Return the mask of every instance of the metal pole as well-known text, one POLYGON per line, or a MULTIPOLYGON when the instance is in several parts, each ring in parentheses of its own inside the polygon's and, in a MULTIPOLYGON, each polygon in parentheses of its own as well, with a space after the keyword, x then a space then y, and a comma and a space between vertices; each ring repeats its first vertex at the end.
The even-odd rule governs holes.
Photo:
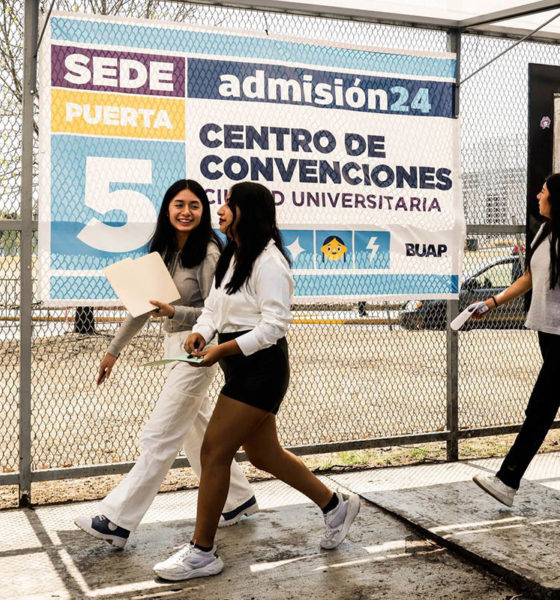
POLYGON ((484 69, 517 46, 532 36, 543 28, 551 22, 559 17, 560 13, 559 13, 554 16, 525 36, 517 41, 505 50, 500 53, 496 56, 491 59, 462 80, 459 85, 463 84, 470 79, 475 75, 484 69))
POLYGON ((39 0, 26 0, 25 5, 24 40, 24 70, 22 111, 23 117, 22 140, 21 207, 20 272, 20 399, 19 421, 19 506, 28 506, 31 499, 31 344, 32 326, 31 322, 32 292, 32 246, 33 238, 32 205, 33 165, 34 95, 36 76, 36 53, 38 30, 39 0))
MULTIPOLYGON (((458 332, 450 329, 450 323, 458 313, 458 300, 448 300, 447 305, 447 375, 446 379, 447 383, 446 395, 447 403, 447 429, 450 433, 447 442, 447 461, 453 461, 458 460, 458 347, 458 332)), ((457 119, 459 115, 460 72, 461 46, 461 33, 459 29, 448 32, 448 47, 449 51, 456 53, 456 74, 454 114, 457 119)))
POLYGON ((35 52, 35 56, 37 56, 47 25, 48 26, 51 14, 56 0, 52 0, 52 1, 44 21, 43 27, 41 31, 35 52))

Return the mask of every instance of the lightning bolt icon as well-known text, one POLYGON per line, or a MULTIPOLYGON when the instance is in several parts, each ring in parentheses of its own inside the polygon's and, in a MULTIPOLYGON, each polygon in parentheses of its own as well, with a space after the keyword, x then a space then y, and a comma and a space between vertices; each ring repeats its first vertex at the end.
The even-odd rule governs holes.
POLYGON ((371 250, 370 260, 370 264, 371 263, 376 255, 378 248, 379 250, 379 245, 375 244, 377 237, 370 237, 370 238, 366 247, 366 249, 371 250))

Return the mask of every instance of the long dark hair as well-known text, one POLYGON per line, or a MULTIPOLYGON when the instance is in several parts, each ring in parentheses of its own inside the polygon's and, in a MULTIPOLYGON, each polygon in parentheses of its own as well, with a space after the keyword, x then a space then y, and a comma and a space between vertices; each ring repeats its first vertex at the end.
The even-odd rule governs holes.
POLYGON ((231 187, 228 205, 235 218, 227 231, 228 237, 228 242, 219 259, 216 269, 216 287, 220 286, 234 253, 236 257, 236 262, 232 278, 225 287, 227 294, 232 294, 238 291, 246 282, 251 275, 254 263, 268 243, 272 239, 289 264, 291 263, 283 244, 281 236, 276 223, 276 214, 274 200, 271 192, 263 185, 252 182, 240 182, 231 187), (232 229, 235 225, 236 235, 240 242, 238 246, 234 239, 232 229))
POLYGON ((530 271, 530 265, 531 259, 539 245, 550 235, 551 237, 549 248, 550 258, 550 272, 549 276, 550 284, 550 289, 554 289, 559 280, 560 274, 560 260, 559 251, 560 229, 560 173, 556 173, 549 176, 545 181, 549 194, 550 214, 550 218, 546 218, 544 227, 540 234, 529 249, 527 250, 526 269, 530 271))
POLYGON ((149 252, 157 252, 161 254, 167 267, 170 267, 173 255, 178 250, 176 231, 170 222, 168 211, 170 203, 178 193, 186 189, 192 192, 201 202, 203 209, 200 223, 195 229, 191 231, 180 253, 181 265, 187 269, 198 265, 206 258, 208 243, 214 242, 221 251, 222 243, 212 228, 209 201, 204 189, 197 181, 181 179, 172 184, 165 193, 159 213, 154 233, 150 241, 149 252))

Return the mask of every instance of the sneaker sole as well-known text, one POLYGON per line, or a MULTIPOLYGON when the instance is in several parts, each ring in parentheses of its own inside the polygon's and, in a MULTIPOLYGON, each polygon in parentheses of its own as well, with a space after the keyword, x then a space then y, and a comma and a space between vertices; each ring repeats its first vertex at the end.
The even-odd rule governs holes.
POLYGON ((349 503, 346 516, 343 527, 341 531, 341 538, 337 542, 337 543, 331 546, 326 546, 321 543, 321 548, 328 550, 332 550, 337 548, 345 539, 352 524, 358 514, 360 510, 360 499, 358 495, 354 494, 349 497, 349 503))
POLYGON ((74 524, 83 531, 88 534, 97 539, 100 539, 117 548, 124 548, 128 540, 122 538, 118 536, 111 536, 101 533, 90 527, 80 524, 78 519, 74 520, 74 524))
POLYGON ((220 520, 218 524, 218 528, 224 528, 232 526, 238 523, 244 517, 248 517, 260 511, 258 504, 254 504, 249 507, 244 511, 241 512, 233 518, 226 521, 220 520))
POLYGON ((495 499, 501 503, 508 507, 512 507, 513 503, 513 500, 506 499, 502 497, 492 489, 488 487, 481 481, 480 482, 476 474, 473 478, 473 482, 480 488, 495 499))
POLYGON ((163 570, 154 568, 153 571, 159 578, 169 581, 182 581, 202 577, 218 575, 223 570, 224 564, 221 558, 219 556, 216 561, 207 566, 190 572, 186 574, 172 573, 168 573, 163 570))

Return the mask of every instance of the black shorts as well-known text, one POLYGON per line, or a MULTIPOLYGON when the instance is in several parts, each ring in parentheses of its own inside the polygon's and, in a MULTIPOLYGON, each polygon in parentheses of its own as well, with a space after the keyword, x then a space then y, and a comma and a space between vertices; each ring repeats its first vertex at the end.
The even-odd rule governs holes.
MULTIPOLYGON (((225 384, 221 390, 223 395, 274 414, 277 413, 288 387, 290 373, 287 342, 285 336, 271 347, 258 351, 249 356, 238 354, 227 357, 219 361, 225 377, 225 384)), ((247 331, 229 333, 219 333, 218 338, 218 343, 224 343, 247 333, 247 331)))

